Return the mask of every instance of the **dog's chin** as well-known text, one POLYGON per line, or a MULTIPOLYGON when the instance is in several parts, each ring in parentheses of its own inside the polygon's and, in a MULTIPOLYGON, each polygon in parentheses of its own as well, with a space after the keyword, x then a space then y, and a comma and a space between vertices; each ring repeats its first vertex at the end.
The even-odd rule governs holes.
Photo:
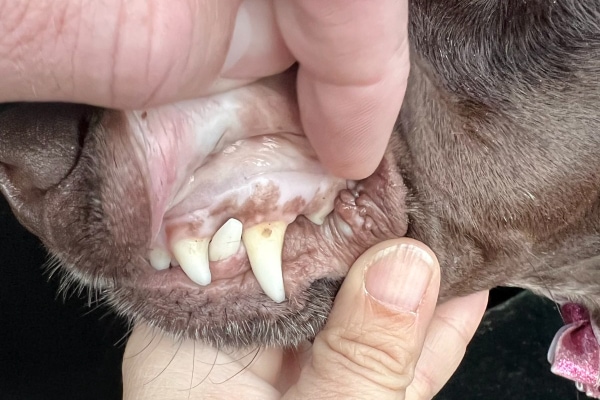
POLYGON ((113 308, 130 320, 144 322, 176 337, 192 338, 204 342, 221 349, 249 348, 258 346, 277 347, 295 347, 306 340, 311 341, 324 325, 333 304, 334 299, 342 281, 324 278, 315 281, 288 303, 276 304, 261 294, 246 295, 237 300, 226 297, 218 302, 197 302, 197 297, 205 297, 197 291, 192 292, 179 288, 166 292, 162 291, 121 288, 110 292, 108 299, 113 308))

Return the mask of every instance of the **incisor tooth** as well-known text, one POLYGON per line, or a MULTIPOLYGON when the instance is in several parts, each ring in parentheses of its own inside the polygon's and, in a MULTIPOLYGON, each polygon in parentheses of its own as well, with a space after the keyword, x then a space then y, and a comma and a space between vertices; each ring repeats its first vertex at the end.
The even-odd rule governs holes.
POLYGON ((182 269, 191 280, 201 286, 205 286, 211 283, 211 274, 209 266, 208 252, 209 238, 203 239, 183 239, 176 242, 173 246, 173 252, 182 269))
POLYGON ((275 302, 279 303, 285 300, 285 295, 282 271, 282 254, 283 242, 287 224, 280 221, 259 224, 244 230, 242 235, 242 239, 245 246, 252 269, 256 278, 266 295, 270 297, 275 302))
POLYGON ((153 268, 160 271, 169 268, 171 261, 171 257, 169 253, 165 250, 161 248, 152 248, 149 253, 149 261, 153 268))
POLYGON ((213 236, 209 246, 209 261, 220 261, 232 256, 239 250, 243 227, 242 223, 236 219, 232 218, 223 224, 223 225, 213 236))
POLYGON ((326 217, 333 211, 334 207, 333 201, 329 202, 327 202, 321 209, 311 214, 306 216, 311 222, 317 225, 322 225, 324 222, 326 217))

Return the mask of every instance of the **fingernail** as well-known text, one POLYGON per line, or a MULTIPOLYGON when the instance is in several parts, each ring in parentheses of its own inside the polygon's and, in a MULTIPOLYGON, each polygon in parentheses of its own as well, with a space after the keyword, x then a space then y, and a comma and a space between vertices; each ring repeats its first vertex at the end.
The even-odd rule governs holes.
POLYGON ((416 246, 408 244, 402 244, 383 249, 375 255, 372 263, 366 268, 365 277, 365 289, 368 295, 391 308, 412 312, 416 312, 429 285, 433 272, 434 260, 426 251, 416 246))
POLYGON ((248 8, 247 0, 242 2, 238 10, 229 49, 222 69, 222 74, 226 74, 233 67, 234 67, 247 52, 250 46, 252 35, 252 31, 251 20, 248 8))

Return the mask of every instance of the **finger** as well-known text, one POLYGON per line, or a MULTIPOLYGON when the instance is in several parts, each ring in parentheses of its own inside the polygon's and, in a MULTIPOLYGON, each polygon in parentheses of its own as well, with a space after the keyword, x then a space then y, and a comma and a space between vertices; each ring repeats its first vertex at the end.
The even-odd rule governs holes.
POLYGON ((285 399, 326 398, 357 398, 398 399, 412 380, 414 366, 419 356, 428 323, 434 312, 439 286, 439 267, 434 255, 420 243, 409 239, 402 239, 385 242, 370 249, 352 267, 338 295, 326 326, 316 337, 312 351, 312 358, 304 367, 297 383, 285 395, 285 399))
POLYGON ((430 400, 446 384, 459 365, 464 356, 467 345, 471 340, 482 318, 486 308, 488 297, 488 291, 473 294, 465 297, 453 299, 439 306, 436 310, 428 332, 422 354, 417 364, 414 378, 406 393, 406 400, 430 400))
POLYGON ((407 0, 352 1, 334 0, 325 2, 318 0, 275 1, 276 13, 285 42, 300 64, 298 75, 298 96, 303 126, 321 161, 333 172, 344 177, 354 179, 364 178, 374 171, 381 160, 404 96, 409 68, 407 32, 407 0))
POLYGON ((138 108, 202 95, 242 85, 260 76, 284 69, 291 63, 291 55, 282 49, 281 39, 269 39, 270 32, 277 31, 271 8, 263 6, 270 0, 246 0, 238 18, 241 0, 216 1, 206 0, 107 0, 103 1, 83 0, 18 0, 0 1, 0 101, 33 100, 48 100, 80 102, 115 108, 138 108), (236 21, 240 22, 240 27, 235 29, 237 38, 253 38, 244 45, 233 43, 228 68, 234 67, 236 57, 242 60, 244 51, 257 52, 262 56, 262 63, 249 69, 251 74, 236 79, 218 79, 226 60, 236 21))
POLYGON ((224 64, 221 76, 226 78, 247 79, 254 79, 272 75, 283 71, 291 66, 295 61, 288 49, 281 35, 275 16, 271 0, 243 0, 236 18, 235 28, 232 36, 230 48, 224 64))
POLYGON ((222 351, 192 340, 177 340, 145 325, 136 325, 128 341, 124 356, 122 369, 123 379, 123 399, 130 399, 161 400, 216 399, 223 398, 224 393, 236 393, 241 389, 246 398, 279 399, 281 394, 272 385, 278 375, 282 360, 282 352, 274 349, 266 351, 255 349, 234 351, 222 351))

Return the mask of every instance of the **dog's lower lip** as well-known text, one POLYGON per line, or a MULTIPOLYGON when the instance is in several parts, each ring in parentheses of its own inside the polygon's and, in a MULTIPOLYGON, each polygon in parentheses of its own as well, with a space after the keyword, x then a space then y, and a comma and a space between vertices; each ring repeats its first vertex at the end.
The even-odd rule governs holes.
MULTIPOLYGON (((274 262, 280 275, 278 282, 265 281, 264 273, 260 276, 261 270, 256 267, 256 260, 252 261, 252 255, 248 250, 251 243, 246 236, 244 245, 238 244, 238 248, 235 253, 219 260, 209 260, 208 253, 199 254, 195 252, 175 254, 176 258, 172 258, 170 266, 156 269, 156 264, 151 261, 148 263, 153 267, 151 271, 147 268, 144 269, 154 282, 154 286, 160 285, 160 280, 178 278, 175 284, 185 282, 185 287, 192 288, 201 293, 204 289, 213 290, 226 286, 232 290, 243 286, 245 290, 249 290, 249 281, 253 281, 251 287, 257 286, 260 292, 264 293, 274 301, 278 303, 285 300, 285 283, 283 282, 281 253, 274 252, 267 242, 254 243, 253 251, 254 257, 262 257, 262 262, 274 262), (208 282, 199 282, 195 273, 194 257, 199 258, 205 257, 205 266, 210 275, 208 282), (275 297, 271 289, 278 284, 279 292, 275 297), (190 257, 192 265, 190 267, 190 257)), ((284 232, 280 233, 278 245, 282 247, 284 239, 284 232)))
POLYGON ((243 271, 231 277, 215 279, 209 285, 202 287, 190 280, 180 267, 173 266, 168 269, 161 271, 152 270, 152 272, 136 279, 133 284, 137 288, 150 290, 163 291, 175 289, 184 289, 199 292, 209 292, 216 289, 221 290, 227 288, 242 288, 247 289, 249 285, 256 286, 256 291, 261 289, 250 281, 254 279, 250 271, 243 271))

